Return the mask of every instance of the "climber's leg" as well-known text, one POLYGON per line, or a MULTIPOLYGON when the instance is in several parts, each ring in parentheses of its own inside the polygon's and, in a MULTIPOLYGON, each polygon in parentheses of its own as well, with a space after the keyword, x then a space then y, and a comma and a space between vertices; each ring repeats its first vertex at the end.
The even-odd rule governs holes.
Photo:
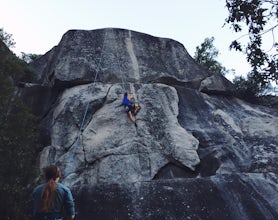
POLYGON ((133 123, 135 123, 134 110, 133 106, 128 106, 126 107, 126 111, 128 115, 128 116, 133 123))
POLYGON ((135 106, 134 115, 136 116, 139 111, 141 108, 139 104, 136 104, 135 106))
POLYGON ((128 111, 128 115, 130 119, 134 124, 135 122, 135 118, 131 112, 132 111, 128 111))

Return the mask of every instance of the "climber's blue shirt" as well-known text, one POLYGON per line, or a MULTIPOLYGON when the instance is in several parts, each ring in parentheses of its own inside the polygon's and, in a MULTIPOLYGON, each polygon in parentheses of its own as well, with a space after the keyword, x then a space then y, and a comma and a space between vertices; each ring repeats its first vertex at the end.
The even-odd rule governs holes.
POLYGON ((127 96, 124 96, 123 101, 123 105, 126 106, 131 106, 131 103, 127 96))
MULTIPOLYGON (((57 218, 61 218, 64 211, 66 212, 66 214, 70 216, 75 214, 74 200, 73 199, 72 194, 69 188, 59 183, 56 183, 56 194, 53 207, 51 211, 52 214, 57 218)), ((39 213, 40 213, 40 209, 41 199, 42 192, 46 184, 47 183, 45 183, 36 187, 33 192, 34 206, 34 213, 35 215, 39 213)))

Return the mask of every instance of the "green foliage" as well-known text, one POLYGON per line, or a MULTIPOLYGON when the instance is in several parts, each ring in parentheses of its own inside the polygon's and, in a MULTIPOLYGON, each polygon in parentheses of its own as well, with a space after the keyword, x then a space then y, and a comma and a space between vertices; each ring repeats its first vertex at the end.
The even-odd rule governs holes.
POLYGON ((7 47, 12 48, 10 47, 14 47, 15 43, 13 39, 11 34, 6 33, 3 28, 0 28, 0 40, 5 43, 7 47))
POLYGON ((0 125, 0 199, 0 207, 1 219, 31 219, 27 210, 27 202, 30 197, 30 190, 28 187, 30 184, 30 180, 34 179, 36 170, 34 164, 38 154, 39 144, 38 120, 31 112, 22 101, 18 95, 18 90, 15 85, 20 78, 25 75, 27 69, 25 63, 12 54, 0 40, 0 125))
POLYGON ((29 52, 29 54, 21 52, 21 59, 25 61, 27 63, 31 63, 29 62, 33 61, 41 56, 42 55, 34 54, 30 54, 29 52))
POLYGON ((26 64, 26 63, 23 59, 19 59, 19 58, 12 54, 2 41, 0 41, 0 70, 3 75, 5 72, 5 76, 12 79, 14 84, 17 84, 20 79, 28 79, 32 78, 33 73, 26 64))
POLYGON ((219 63, 216 59, 218 56, 219 52, 215 47, 213 44, 214 38, 215 37, 210 37, 212 38, 205 38, 204 42, 199 46, 196 47, 196 49, 194 57, 195 60, 204 67, 208 69, 209 71, 217 73, 220 73, 224 75, 229 71, 219 63))
POLYGON ((245 45, 240 42, 241 37, 231 43, 230 48, 240 51, 246 54, 246 58, 252 67, 254 74, 248 78, 255 78, 252 80, 267 85, 267 82, 273 81, 278 82, 278 59, 277 61, 278 53, 278 45, 275 38, 274 31, 278 26, 278 0, 250 0, 246 1, 232 0, 226 0, 226 6, 229 12, 229 15, 225 22, 230 25, 235 32, 241 32, 245 28, 242 28, 247 26, 248 34, 244 35, 249 37, 249 41, 245 45), (262 38, 266 34, 270 34, 273 40, 271 49, 265 50, 263 49, 262 38))
POLYGON ((277 104, 278 96, 276 96, 270 93, 276 92, 275 91, 275 89, 270 85, 272 84, 266 84, 268 85, 262 84, 258 81, 256 81, 257 78, 253 76, 254 72, 252 72, 248 74, 246 78, 242 77, 242 76, 234 78, 233 82, 236 87, 237 91, 239 97, 251 103, 265 106, 273 108, 278 108, 277 104))
POLYGON ((242 77, 242 76, 234 78, 233 83, 235 84, 236 88, 237 91, 241 98, 245 99, 245 100, 253 102, 256 98, 263 90, 263 89, 254 79, 250 73, 247 77, 247 78, 242 77))

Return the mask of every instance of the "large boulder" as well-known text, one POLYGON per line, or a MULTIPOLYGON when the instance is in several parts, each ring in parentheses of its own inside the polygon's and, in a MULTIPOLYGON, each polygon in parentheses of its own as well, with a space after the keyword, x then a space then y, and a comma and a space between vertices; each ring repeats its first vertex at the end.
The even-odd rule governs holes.
POLYGON ((145 34, 123 29, 101 29, 92 31, 76 30, 68 31, 57 46, 30 65, 37 73, 32 83, 37 86, 25 86, 22 90, 22 94, 29 94, 25 99, 41 118, 43 148, 39 160, 40 168, 56 162, 61 168, 64 175, 63 182, 73 190, 80 219, 278 219, 277 205, 278 183, 277 175, 278 143, 278 111, 274 109, 249 104, 233 96, 234 85, 221 75, 209 72, 194 62, 182 45, 174 40, 155 37, 145 34), (137 128, 128 118, 121 103, 124 91, 133 94, 141 109, 136 118, 137 128))
POLYGON ((199 142, 192 134, 187 132, 178 122, 178 96, 175 88, 161 84, 143 84, 137 85, 136 98, 140 100, 141 110, 137 117, 137 129, 124 112, 124 107, 120 105, 124 89, 118 84, 96 84, 77 86, 66 90, 61 97, 60 101, 50 115, 48 122, 51 123, 51 144, 45 148, 41 165, 45 166, 49 163, 59 162, 66 172, 66 180, 71 184, 77 182, 80 186, 86 183, 92 184, 99 183, 122 183, 151 180, 163 166, 171 162, 177 163, 192 170, 200 163, 197 151, 199 142), (85 123, 80 134, 81 120, 88 104, 89 106, 85 119, 85 123), (77 172, 82 166, 85 172, 77 172))

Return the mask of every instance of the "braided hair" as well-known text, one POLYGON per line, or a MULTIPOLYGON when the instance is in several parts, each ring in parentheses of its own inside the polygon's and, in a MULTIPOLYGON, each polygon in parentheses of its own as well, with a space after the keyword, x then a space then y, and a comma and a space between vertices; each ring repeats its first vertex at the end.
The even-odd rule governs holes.
POLYGON ((42 192, 41 201, 41 211, 45 213, 46 213, 50 212, 53 206, 54 201, 56 192, 56 183, 55 181, 56 179, 61 177, 61 173, 59 167, 55 165, 50 165, 44 169, 44 173, 46 182, 46 184, 42 192))

